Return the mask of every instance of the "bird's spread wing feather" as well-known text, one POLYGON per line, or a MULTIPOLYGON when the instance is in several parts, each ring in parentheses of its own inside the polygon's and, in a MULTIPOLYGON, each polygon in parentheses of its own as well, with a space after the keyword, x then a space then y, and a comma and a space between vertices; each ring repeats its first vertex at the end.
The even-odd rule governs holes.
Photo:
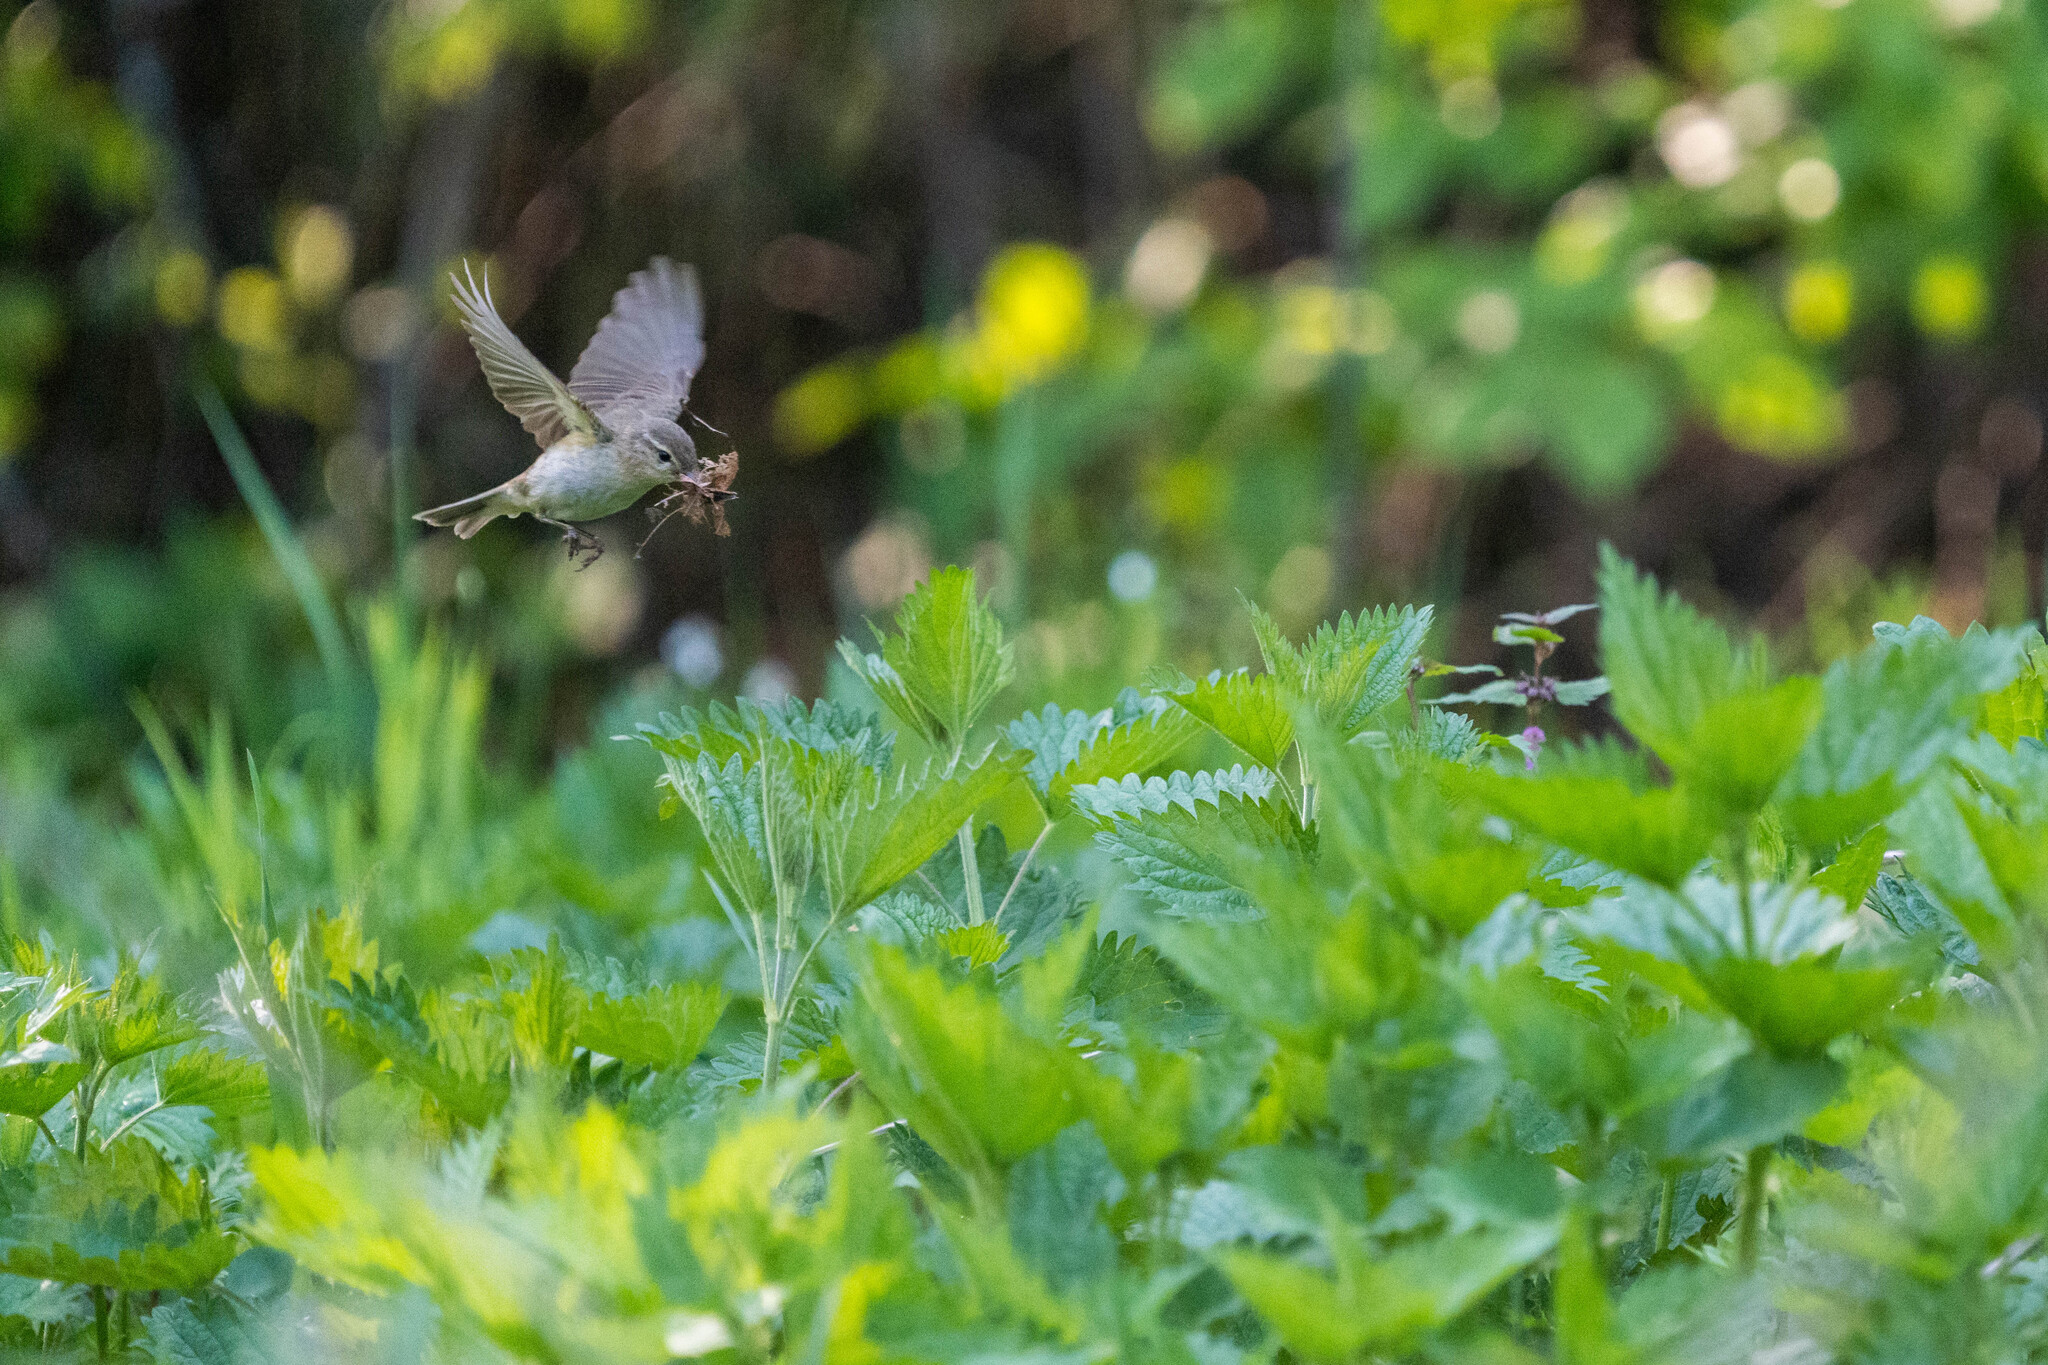
POLYGON ((691 380, 704 359, 701 298, 694 269, 657 256, 646 270, 634 273, 615 296, 613 306, 572 370, 568 388, 605 422, 616 427, 640 426, 657 419, 674 420, 688 396, 691 380))
POLYGON ((488 273, 480 288, 466 265, 462 277, 454 278, 453 299, 493 394, 546 449, 571 431, 595 437, 600 426, 587 407, 516 337, 497 312, 489 292, 488 273))

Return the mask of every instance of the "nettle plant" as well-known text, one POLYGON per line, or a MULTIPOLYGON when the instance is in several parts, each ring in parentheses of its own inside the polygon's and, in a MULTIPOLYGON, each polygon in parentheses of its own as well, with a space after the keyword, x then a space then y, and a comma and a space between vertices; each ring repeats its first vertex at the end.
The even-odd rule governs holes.
MULTIPOLYGON (((847 662, 927 757, 906 766, 879 720, 832 703, 687 712, 642 732, 666 760, 665 788, 704 827, 716 891, 759 970, 762 1028, 700 1061, 695 1116, 641 1134, 595 1110, 517 1130, 498 1162, 570 1171, 492 1198, 542 1238, 505 1254, 520 1285, 562 1282, 538 1309, 471 1286, 435 1290, 450 1322, 519 1355, 864 1359, 1054 1350, 1067 1359, 1744 1358, 1755 1349, 1870 1357, 1917 1333, 2001 1347, 2040 1340, 2048 1266, 2037 1252, 2048 1107, 2034 975, 2048 875, 2048 761, 2039 637, 1897 626, 1822 677, 1776 677, 1762 646, 1741 644, 1609 554, 1598 601, 1604 678, 1554 683, 1542 668, 1576 607, 1506 619, 1499 639, 1534 653, 1530 668, 1469 693, 1423 699, 1426 609, 1349 616, 1297 645, 1255 614, 1264 668, 1127 691, 1100 713, 1047 708, 988 725, 1011 668, 1000 628, 962 571, 943 571, 907 599, 876 653, 845 646, 847 662), (1088 907, 1066 869, 1036 861, 1061 823, 1082 828, 1125 875, 1108 907, 1088 907), (1536 748, 1539 710, 1609 694, 1630 735, 1536 748), (1041 827, 1019 857, 978 814, 1018 780, 1035 796, 1041 827), (1524 735, 1491 736, 1453 708, 1493 702, 1521 708, 1524 735), (565 1226, 563 1202, 584 1186, 608 1213, 565 1226), (1231 766, 1157 772, 1205 749, 1231 766)), ((374 1282, 364 1247, 454 1245, 481 1213, 416 1227, 351 1169, 296 1174, 362 1192, 361 1213, 271 1225, 277 1242, 344 1283, 374 1282)), ((475 1154, 407 1177, 428 1190, 475 1185, 475 1154)))
POLYGON ((242 1055, 195 1003, 175 998, 131 959, 116 963, 110 981, 97 985, 75 960, 61 959, 46 946, 10 938, 0 964, 0 1123, 0 1341, 17 1350, 47 1349, 81 1328, 101 1357, 126 1344, 145 1309, 153 1307, 167 1327, 182 1310, 183 1296, 210 1292, 247 1244, 240 1230, 245 1176, 231 1154, 245 1120, 268 1109, 269 1089, 264 1067, 242 1055))
MULTIPOLYGON (((648 727, 668 799, 703 827, 709 876, 752 960, 760 997, 716 1030, 723 996, 551 946, 416 989, 339 918, 264 944, 222 981, 243 1045, 303 1116, 229 1164, 253 1178, 234 1236, 294 1258, 293 1289, 261 1302, 208 1285, 144 1313, 138 1336, 164 1359, 312 1358, 332 1322, 394 1359, 549 1360, 1533 1361, 2035 1359, 2048 1345, 2048 990, 2048 655, 2036 633, 1881 625, 1869 650, 1816 676, 1781 676, 1760 644, 1739 642, 1610 552, 1598 579, 1602 678, 1548 687, 1542 665, 1579 608, 1505 621, 1507 644, 1536 654, 1520 677, 1433 699, 1426 609, 1374 610, 1292 642, 1256 613, 1261 669, 1156 680, 1095 713, 1046 707, 997 724, 1009 648, 966 573, 943 570, 909 597, 877 647, 848 657, 894 723, 840 704, 715 707, 648 727), (1571 686, 1628 733, 1515 746, 1514 726, 1556 729, 1571 686), (1026 791, 1037 813, 1017 854, 989 816, 1017 825, 1026 791), (1511 733, 1482 731, 1460 708, 1504 704, 1511 733)), ((33 1162, 74 1161, 64 1114, 5 1130, 33 1162)), ((29 1051, 58 1035, 34 993, 18 1009, 20 1066, 83 1062, 29 1051)))

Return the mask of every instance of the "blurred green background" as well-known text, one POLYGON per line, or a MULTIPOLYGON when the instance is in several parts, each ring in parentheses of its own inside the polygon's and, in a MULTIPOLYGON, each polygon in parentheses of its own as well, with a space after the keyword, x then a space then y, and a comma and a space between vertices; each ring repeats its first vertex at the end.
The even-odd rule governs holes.
MULTIPOLYGON (((933 563, 971 562, 1020 640, 1020 695, 1095 707, 1148 665, 1203 671, 1253 657, 1240 592, 1296 630, 1361 603, 1433 600, 1445 615, 1432 657, 1488 661, 1491 617, 1584 598, 1604 538, 1694 598, 1766 628, 1795 661, 1833 658, 1882 618, 2039 619, 2048 485, 2040 460, 2048 364, 2048 15, 2013 0, 560 0, 39 0, 7 12, 0 50, 0 913, 106 943, 152 931, 205 936, 240 872, 224 843, 258 839, 287 894, 401 906, 414 961, 470 934, 636 936, 702 891, 655 852, 681 837, 652 823, 651 767, 601 740, 661 706, 712 695, 837 692, 830 642, 882 614, 933 563), (449 268, 487 261, 508 322, 564 373, 627 274, 658 252, 696 263, 707 289, 709 356, 692 403, 742 454, 730 541, 677 522, 636 557, 637 511, 601 527, 612 553, 576 574, 551 533, 511 522, 463 543, 408 516, 515 473, 534 448, 490 398, 446 301, 449 268)), ((666 949, 687 958, 718 949, 683 932, 666 949)))

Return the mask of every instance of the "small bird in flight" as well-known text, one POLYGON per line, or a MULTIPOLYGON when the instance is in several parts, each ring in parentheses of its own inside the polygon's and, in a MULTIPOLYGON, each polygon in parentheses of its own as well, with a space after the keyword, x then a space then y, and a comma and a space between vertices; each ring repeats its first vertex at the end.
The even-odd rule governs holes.
POLYGON ((736 451, 708 465, 699 460, 693 438, 677 423, 704 355, 701 302, 695 271, 658 256, 623 287, 564 384, 508 329, 489 294, 488 273, 480 288, 467 268, 454 282, 454 301, 494 396, 537 438, 543 452, 525 471, 495 488, 457 502, 417 513, 415 518, 468 539, 494 518, 526 514, 563 531, 570 555, 586 567, 602 554, 602 542, 569 523, 594 520, 627 508, 653 488, 673 487, 650 514, 682 500, 675 510, 729 534, 721 504, 737 495, 729 489, 738 468, 736 451))

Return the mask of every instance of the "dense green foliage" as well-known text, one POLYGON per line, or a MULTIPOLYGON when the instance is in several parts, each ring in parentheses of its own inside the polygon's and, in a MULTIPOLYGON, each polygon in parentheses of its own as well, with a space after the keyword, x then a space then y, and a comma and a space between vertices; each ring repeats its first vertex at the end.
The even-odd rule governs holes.
POLYGON ((1364 611, 1295 642, 1259 613, 1260 672, 1153 678, 1096 714, 1047 706, 1001 722, 1012 648, 965 570, 932 574, 873 647, 843 650, 882 712, 842 700, 691 708, 639 727, 661 762, 662 861, 705 884, 741 956, 514 943, 495 919, 463 949, 404 924, 479 893, 458 784, 473 761, 474 672, 429 640, 412 659, 387 635, 369 813, 334 775, 234 761, 219 724, 194 759, 150 712, 161 813, 150 860, 169 935, 101 959, 58 950, 71 926, 23 915, 12 858, 0 886, 14 937, 0 992, 0 1334, 21 1350, 199 1363, 373 1357, 378 1360, 1241 1361, 2034 1360, 2048 1343, 2048 1047, 2037 1024, 2048 877, 2048 655, 2036 633, 1880 625, 1869 648, 1818 676, 1780 676, 1761 644, 1736 640, 1610 552, 1596 604, 1504 620, 1499 639, 1535 654, 1530 670, 1445 698, 1425 608, 1364 611), (1597 619, 1603 678, 1557 682, 1542 669, 1563 634, 1597 619), (1631 738, 1547 739, 1564 706, 1602 699, 1631 738), (442 951, 407 964, 370 935, 386 927, 442 951), (210 952, 220 970, 183 991, 164 982, 210 952))
POLYGON ((2048 223, 2048 26, 2020 0, 678 0, 495 0, 410 4, 243 0, 228 42, 201 4, 131 26, 102 8, 42 0, 0 8, 0 578, 49 584, 83 545, 171 543, 180 515, 236 509, 251 479, 227 476, 206 392, 232 403, 282 506, 315 535, 322 578, 496 620, 560 587, 546 540, 506 526, 466 548, 418 541, 409 513, 512 474, 523 444, 491 404, 445 306, 449 270, 488 263, 513 326, 546 362, 565 368, 622 278, 657 251, 698 264, 708 292, 709 350, 696 401, 744 455, 729 563, 671 530, 640 567, 614 556, 609 591, 536 671, 574 706, 587 675, 644 657, 676 617, 701 611, 728 625, 728 686, 768 654, 817 692, 852 612, 888 609, 932 561, 972 562, 1017 639, 1020 677, 1066 704, 1098 704, 1128 678, 1124 635, 1197 672, 1242 661, 1233 594, 1247 590, 1297 634, 1351 601, 1478 598, 1478 618, 1573 583, 1600 534, 1789 627, 1802 607, 1895 571, 1945 623, 2039 616, 2048 483, 2041 452, 2042 234, 2048 223), (1141 601, 1151 616, 1126 633, 1114 613, 1141 601))

